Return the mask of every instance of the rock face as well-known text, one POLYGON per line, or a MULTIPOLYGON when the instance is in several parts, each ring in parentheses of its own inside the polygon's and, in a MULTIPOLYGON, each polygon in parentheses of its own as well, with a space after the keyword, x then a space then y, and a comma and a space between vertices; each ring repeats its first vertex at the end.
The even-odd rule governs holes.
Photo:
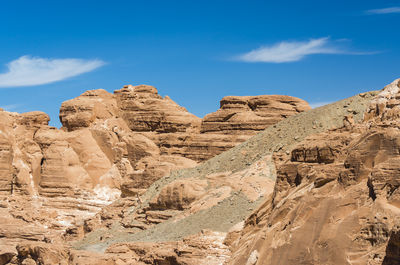
MULTIPOLYGON (((254 236, 261 228, 250 227, 251 235, 247 238, 242 237, 249 221, 243 222, 256 208, 270 203, 272 196, 278 205, 285 200, 295 204, 297 200, 286 199, 289 190, 305 183, 311 164, 321 165, 319 174, 313 180, 316 188, 322 189, 334 181, 335 167, 323 169, 328 165, 336 165, 336 160, 342 159, 341 150, 351 144, 353 137, 357 137, 364 133, 360 128, 355 129, 374 93, 354 97, 328 106, 288 118, 272 126, 246 142, 191 169, 180 170, 155 182, 141 195, 133 206, 129 201, 120 200, 106 207, 103 211, 87 221, 84 225, 69 234, 70 238, 80 238, 74 245, 77 249, 104 251, 106 254, 97 254, 97 259, 102 260, 115 258, 114 249, 120 249, 119 256, 129 252, 132 258, 140 251, 141 258, 156 257, 157 261, 149 259, 147 263, 184 264, 203 264, 198 260, 180 260, 178 256, 188 252, 199 257, 212 257, 218 265, 233 261, 239 264, 255 264, 263 258, 261 250, 252 248, 250 253, 242 253, 240 246, 251 245, 254 236), (213 252, 209 243, 196 247, 201 252, 183 251, 179 247, 189 242, 187 238, 194 235, 200 239, 199 233, 205 229, 222 232, 220 241, 230 248, 228 252, 213 252), (174 245, 178 258, 169 249, 169 244, 174 245), (275 157, 276 171, 271 155, 275 157), (237 261, 236 256, 245 258, 237 261), (304 160, 309 161, 300 167, 304 160), (159 245, 160 241, 169 243, 159 245), (326 141, 321 143, 321 137, 326 141)), ((285 218, 285 207, 276 218, 285 218)), ((290 236, 280 239, 278 234, 277 239, 284 243, 290 236)), ((299 210, 293 216, 299 215, 303 212, 299 210)), ((322 219, 323 215, 319 214, 317 220, 322 219)), ((130 263, 120 260, 121 264, 130 263)), ((215 264, 209 261, 205 264, 215 264)), ((312 213, 312 206, 308 212, 312 213)))
POLYGON ((195 166, 195 162, 201 162, 229 149, 251 137, 251 136, 286 117, 311 109, 305 101, 293 97, 283 96, 225 97, 221 102, 221 109, 214 113, 208 115, 202 120, 175 103, 168 97, 161 97, 155 87, 145 85, 135 86, 127 85, 111 94, 103 90, 96 90, 88 91, 77 98, 63 103, 60 112, 60 119, 65 129, 71 132, 88 128, 99 145, 110 159, 111 153, 110 138, 105 137, 106 133, 113 135, 126 146, 127 157, 133 170, 124 177, 122 188, 124 196, 140 193, 152 183, 172 170, 179 168, 195 166), (108 145, 107 151, 103 145, 108 145))
POLYGON ((263 96, 232 96, 224 97, 221 101, 219 110, 204 117, 201 128, 201 132, 204 133, 245 134, 254 135, 255 132, 263 130, 269 126, 274 124, 287 117, 311 109, 307 102, 297 98, 288 96, 272 95, 265 95, 263 96))
POLYGON ((399 239, 400 206, 399 201, 399 145, 400 133, 396 111, 398 107, 395 101, 399 94, 399 79, 382 90, 371 103, 364 116, 364 123, 312 136, 294 148, 288 160, 278 162, 277 171, 277 178, 273 194, 247 221, 242 232, 231 246, 232 254, 229 264, 245 264, 252 260, 252 253, 258 253, 258 260, 256 264, 400 264, 399 239))
POLYGON ((220 110, 207 116, 202 120, 192 115, 169 99, 160 97, 155 88, 148 86, 127 86, 111 94, 102 90, 89 91, 77 98, 63 104, 60 116, 64 127, 60 130, 48 126, 48 116, 40 112, 17 114, 0 110, 0 264, 191 264, 350 264, 400 264, 400 133, 399 118, 400 80, 396 80, 378 93, 366 93, 317 109, 291 116, 308 108, 304 101, 284 96, 227 97, 222 100, 220 110), (265 128, 263 132, 251 138, 252 134, 265 128), (212 156, 207 162, 196 164, 212 156), (247 139, 242 145, 233 146, 247 139), (228 151, 215 155, 231 147, 228 151))
POLYGON ((127 123, 127 124, 132 131, 141 132, 173 133, 176 132, 185 132, 189 129, 198 127, 201 121, 201 119, 191 114, 184 108, 178 105, 168 97, 162 98, 158 93, 157 89, 151 86, 142 85, 134 87, 130 85, 128 85, 119 90, 115 90, 115 94, 121 116, 127 123))
MULTIPOLYGON (((254 122, 249 120, 249 125, 229 130, 221 130, 203 131, 212 122, 200 119, 167 97, 161 97, 154 87, 143 85, 135 87, 128 85, 112 94, 102 89, 87 91, 80 96, 63 103, 60 110, 60 117, 63 127, 58 129, 48 125, 49 116, 41 112, 32 112, 20 114, 0 110, 0 211, 1 215, 0 236, 0 264, 54 264, 77 258, 64 244, 63 239, 75 238, 93 231, 98 227, 113 225, 113 220, 120 217, 123 227, 148 227, 176 216, 187 216, 225 200, 231 191, 243 190, 249 200, 254 201, 270 191, 271 181, 255 176, 248 176, 249 180, 256 180, 250 185, 241 185, 237 175, 233 176, 207 177, 206 181, 197 179, 172 182, 145 207, 146 212, 127 217, 129 207, 142 207, 143 202, 140 196, 156 181, 178 169, 195 167, 198 163, 214 156, 244 141, 257 132, 286 117, 308 109, 308 105, 299 99, 275 96, 248 97, 244 101, 259 102, 254 98, 263 98, 254 109, 229 110, 232 119, 225 120, 228 127, 235 127, 234 122, 245 123, 249 111, 263 117, 254 122), (58 245, 54 248, 47 243, 58 245), (119 198, 118 202, 108 205, 119 198)), ((83 261, 86 254, 77 254, 83 261)), ((221 103, 222 108, 226 109, 229 104, 221 103)))
POLYGON ((73 250, 61 245, 53 245, 38 243, 27 243, 18 245, 15 253, 2 254, 6 264, 42 264, 46 265, 59 264, 63 265, 76 264, 101 264, 108 265, 131 264, 143 265, 148 264, 168 264, 166 265, 181 264, 214 265, 221 264, 229 255, 229 249, 222 241, 224 237, 223 233, 218 233, 210 231, 204 231, 200 233, 186 238, 184 242, 169 242, 153 243, 147 242, 138 243, 116 244, 106 250, 104 254, 82 251, 73 250))
POLYGON ((112 118, 116 117, 117 113, 117 105, 115 100, 112 95, 106 91, 102 89, 92 90, 87 91, 80 96, 74 99, 64 102, 61 107, 60 112, 60 120, 64 127, 68 128, 69 131, 75 130, 80 128, 84 128, 88 127, 93 123, 98 120, 103 120, 108 118, 112 118))
POLYGON ((400 264, 400 127, 398 123, 400 80, 396 80, 378 93, 366 93, 317 109, 284 118, 308 108, 301 100, 283 96, 227 97, 221 103, 221 109, 200 120, 167 98, 161 98, 155 89, 149 86, 125 87, 112 94, 102 91, 90 91, 63 105, 61 114, 64 128, 60 130, 47 126, 48 117, 42 113, 15 114, 0 111, 0 183, 2 199, 0 203, 0 264, 203 264, 385 264, 400 264), (263 128, 267 129, 243 143, 196 166, 201 161, 249 137, 263 128), (124 196, 113 201, 113 191, 121 191, 124 196), (205 148, 208 139, 214 142, 205 148))

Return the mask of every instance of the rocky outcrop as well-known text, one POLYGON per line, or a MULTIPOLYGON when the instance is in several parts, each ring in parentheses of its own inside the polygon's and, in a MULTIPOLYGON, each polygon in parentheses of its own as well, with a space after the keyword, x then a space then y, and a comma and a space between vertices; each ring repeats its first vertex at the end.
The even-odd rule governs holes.
POLYGON ((28 243, 18 245, 15 252, 6 252, 0 255, 6 262, 2 264, 41 264, 46 265, 59 264, 63 265, 74 264, 100 264, 109 265, 132 264, 144 265, 146 264, 187 265, 214 265, 221 264, 226 260, 229 255, 229 250, 227 246, 223 244, 224 233, 219 233, 205 230, 200 233, 187 238, 183 241, 176 241, 157 243, 146 242, 138 243, 121 243, 112 245, 103 253, 97 253, 86 251, 82 251, 72 250, 62 245, 52 245, 40 243, 28 243))
POLYGON ((150 204, 151 209, 163 210, 170 209, 182 210, 188 208, 190 204, 201 197, 205 195, 206 191, 206 187, 208 186, 208 182, 206 180, 188 179, 183 180, 179 180, 175 181, 164 187, 158 195, 153 200, 150 204))
MULTIPOLYGON (((177 217, 182 218, 225 202, 231 193, 240 191, 244 197, 237 196, 241 202, 248 199, 251 204, 272 191, 270 179, 258 174, 242 176, 243 173, 217 175, 210 174, 203 180, 195 179, 177 180, 160 189, 160 194, 144 204, 141 197, 154 183, 178 169, 195 167, 198 163, 214 156, 244 141, 260 130, 285 117, 307 109, 306 103, 295 98, 272 96, 256 101, 257 97, 246 99, 252 107, 251 111, 263 118, 255 122, 249 120, 249 125, 235 130, 203 131, 206 122, 190 113, 167 97, 161 97, 154 87, 143 85, 135 87, 128 85, 112 94, 102 89, 87 91, 80 96, 63 103, 60 110, 61 129, 48 126, 49 116, 43 112, 13 113, 0 110, 0 213, 1 218, 0 235, 0 250, 0 260, 17 264, 62 264, 61 260, 76 258, 62 240, 82 237, 96 229, 111 228, 118 219, 120 227, 134 230, 145 229, 177 217), (131 214, 133 206, 142 209, 131 214), (250 183, 241 185, 242 178, 250 183), (59 246, 53 249, 49 243, 59 246)), ((247 119, 243 113, 250 110, 235 110, 236 118, 226 121, 228 128, 241 119, 242 125, 247 119)), ((246 208, 240 216, 250 210, 246 208)), ((226 220, 224 227, 231 224, 226 220)), ((223 103, 223 109, 230 105, 223 103)), ((85 254, 79 258, 85 259, 85 254)))
MULTIPOLYGON (((271 156, 266 156, 248 168, 234 173, 230 172, 212 173, 201 178, 197 177, 187 177, 173 178, 163 185, 156 181, 142 196, 138 197, 133 207, 129 197, 119 200, 103 209, 100 213, 91 218, 76 231, 71 231, 70 238, 79 239, 95 230, 109 231, 110 226, 122 228, 121 233, 129 232, 134 234, 141 230, 145 234, 153 229, 157 229, 158 224, 167 223, 161 231, 151 232, 151 237, 161 236, 169 240, 176 239, 177 235, 187 236, 194 232, 199 232, 203 229, 207 229, 215 225, 227 229, 235 222, 242 219, 258 203, 260 199, 272 193, 275 176, 271 156), (216 211, 212 208, 224 209, 224 213, 209 219, 207 211, 216 211), (198 215, 202 220, 191 220, 191 215, 198 215), (233 211, 237 208, 242 208, 237 212, 233 211), (174 222, 184 222, 181 224, 174 224, 174 222), (90 229, 86 228, 89 223, 90 229), (148 195, 152 196, 146 199, 148 195), (189 226, 184 228, 180 226, 189 226)), ((108 238, 103 235, 107 234, 112 239, 113 235, 105 232, 101 235, 103 244, 107 244, 108 238)), ((161 181, 166 180, 162 177, 161 181)))
POLYGON ((12 160, 13 156, 11 143, 8 141, 8 137, 1 130, 0 137, 0 192, 3 194, 10 194, 13 189, 13 175, 12 160))
MULTIPOLYGON (((231 109, 226 121, 191 122, 177 122, 174 117, 181 116, 190 120, 192 116, 159 96, 154 88, 146 86, 122 88, 121 95, 104 94, 116 109, 115 116, 98 115, 94 107, 81 107, 81 111, 71 112, 62 119, 71 120, 60 130, 46 126, 46 116, 40 113, 23 115, 0 112, 5 121, 0 124, 0 176, 4 177, 1 187, 5 195, 0 202, 0 258, 0 262, 11 264, 80 264, 324 264, 397 264, 399 259, 400 187, 400 132, 397 111, 400 86, 397 80, 378 93, 365 93, 352 98, 282 120, 246 142, 195 167, 209 152, 219 152, 240 138, 244 140, 259 129, 257 113, 288 109, 296 114, 297 100, 268 102, 263 96, 262 104, 250 103, 252 97, 228 99, 216 117, 231 109), (122 190, 124 196, 110 204, 113 189, 122 190), (81 122, 82 118, 70 118, 86 110, 91 118, 86 122, 81 122), (234 116, 250 121, 248 125, 235 123, 234 116), (169 122, 144 122, 162 116, 169 122), (208 126, 225 132, 201 131, 208 126), (208 138, 216 142, 203 150, 208 138), (174 168, 194 167, 170 173, 174 168), (145 107, 154 103, 162 107, 153 106, 151 111, 145 107), (175 114, 168 117, 168 107, 175 114), (121 109, 121 100, 128 103, 121 109)), ((94 106, 98 96, 84 96, 83 105, 94 106)))
MULTIPOLYGON (((228 97, 224 98, 221 102, 221 109, 215 113, 207 116, 202 120, 174 102, 168 97, 161 97, 155 87, 145 85, 135 86, 127 85, 111 94, 103 90, 89 90, 77 98, 63 103, 60 112, 60 119, 65 129, 71 132, 82 131, 87 127, 101 149, 112 163, 122 164, 115 159, 115 149, 121 150, 130 165, 129 169, 124 169, 121 175, 123 196, 131 196, 142 192, 155 181, 173 170, 181 168, 194 166, 198 162, 206 160, 241 143, 259 131, 284 118, 309 109, 308 105, 305 101, 287 96, 228 97), (208 130, 206 126, 214 126, 216 119, 221 127, 214 130, 208 130), (225 126, 237 128, 228 130, 221 128, 225 126), (259 117, 255 120, 249 119, 250 116, 259 117)), ((99 167, 109 168, 106 161, 99 161, 99 167)))
MULTIPOLYGON (((291 228, 290 223, 300 219, 299 225, 305 224, 308 217, 312 216, 311 224, 325 219, 328 213, 335 210, 335 205, 346 205, 357 196, 348 197, 342 202, 340 188, 331 190, 332 184, 343 179, 339 173, 346 170, 345 161, 354 140, 366 133, 365 128, 356 126, 374 93, 362 96, 357 96, 339 103, 288 118, 272 126, 247 142, 217 156, 194 168, 179 171, 160 179, 153 184, 139 197, 135 206, 125 206, 123 201, 118 202, 118 207, 108 206, 107 210, 88 220, 88 225, 79 229, 91 232, 75 237, 71 232, 71 237, 82 238, 74 246, 81 249, 104 251, 110 255, 116 241, 121 251, 118 255, 128 252, 133 256, 141 246, 151 246, 153 255, 160 258, 159 262, 181 264, 174 254, 169 252, 161 257, 157 255, 170 248, 166 245, 157 242, 173 242, 179 246, 190 234, 199 237, 198 233, 203 229, 226 232, 230 231, 223 241, 233 252, 231 261, 240 264, 256 264, 267 258, 263 255, 270 249, 269 244, 265 249, 255 248, 263 244, 262 240, 270 230, 273 236, 266 238, 266 242, 273 244, 272 249, 278 248, 283 245, 287 247, 277 257, 288 255, 290 260, 303 261, 294 254, 287 255, 303 247, 301 240, 310 235, 313 228, 308 226, 298 236, 292 249, 289 232, 282 237, 282 231, 289 231, 285 226, 291 228), (270 216, 269 206, 276 210, 271 218, 273 222, 264 222, 261 215, 270 216), (253 215, 244 223, 244 219, 256 208, 260 209, 260 216, 253 215), (330 203, 331 196, 337 196, 339 200, 325 205, 324 198, 330 203), (317 196, 304 199, 310 191, 317 196), (258 226, 249 226, 255 222, 263 222, 258 226), (271 157, 273 152, 277 171, 271 157), (315 209, 320 201, 324 204, 315 209), (324 197, 327 190, 332 193, 324 197), (265 232, 258 237, 260 230, 265 232), (143 240, 151 243, 142 244, 143 240), (256 241, 254 249, 252 243, 256 241)), ((386 228, 367 228, 374 233, 385 235, 386 228)), ((347 186, 341 181, 342 189, 353 189, 353 183, 347 186)), ((149 251, 141 251, 141 257, 148 257, 149 251)), ((328 236, 343 228, 329 230, 328 236)), ((315 227, 317 233, 322 230, 319 225, 315 227)), ((364 178, 365 189, 369 191, 367 182, 364 178)), ((226 262, 230 257, 223 257, 226 262)), ((344 226, 350 221, 346 219, 344 226)), ((304 262, 312 263, 308 259, 304 262)))
POLYGON ((121 186, 122 195, 123 197, 130 196, 134 196, 138 194, 142 194, 149 186, 164 176, 168 175, 170 171, 171 172, 183 168, 190 168, 195 166, 198 164, 196 162, 185 157, 175 156, 162 155, 157 157, 151 156, 145 157, 137 161, 134 167, 134 171, 126 178, 124 180, 121 186))
POLYGON ((398 244, 398 228, 400 208, 398 191, 400 187, 398 179, 399 171, 399 144, 400 134, 396 112, 398 106, 393 99, 399 98, 398 79, 381 91, 365 113, 363 123, 345 127, 309 137, 295 147, 286 160, 277 160, 277 178, 272 196, 248 218, 240 235, 231 244, 232 255, 229 264, 398 264, 400 260, 398 244))
POLYGON ((206 115, 202 122, 201 129, 201 133, 245 134, 253 135, 255 132, 263 130, 269 126, 274 124, 287 117, 310 109, 308 103, 303 100, 294 97, 275 95, 265 95, 261 96, 232 96, 224 97, 220 103, 220 109, 213 113, 206 115))
POLYGON ((121 116, 126 122, 129 127, 132 131, 141 132, 173 133, 178 132, 186 132, 200 125, 201 119, 191 114, 184 108, 177 104, 168 97, 162 98, 158 93, 157 89, 151 86, 143 85, 133 87, 135 86, 128 85, 114 92, 117 100, 121 116))
POLYGON ((135 86, 127 85, 111 94, 103 90, 96 90, 88 91, 77 98, 64 102, 60 111, 60 119, 64 127, 70 131, 87 127, 107 121, 109 124, 111 117, 119 117, 119 122, 116 126, 136 133, 140 133, 152 141, 159 149, 160 155, 173 155, 182 156, 198 162, 206 160, 248 139, 254 134, 287 117, 311 109, 305 101, 294 97, 273 95, 269 96, 239 97, 230 96, 221 99, 221 108, 217 112, 206 115, 203 119, 198 118, 177 104, 168 97, 161 97, 156 88, 146 85, 135 86))
POLYGON ((60 114, 60 120, 64 127, 70 131, 82 128, 86 128, 98 120, 103 120, 109 118, 115 118, 117 115, 117 103, 113 95, 102 89, 98 89, 96 90, 91 90, 87 91, 80 96, 74 99, 66 101, 61 105, 60 114))

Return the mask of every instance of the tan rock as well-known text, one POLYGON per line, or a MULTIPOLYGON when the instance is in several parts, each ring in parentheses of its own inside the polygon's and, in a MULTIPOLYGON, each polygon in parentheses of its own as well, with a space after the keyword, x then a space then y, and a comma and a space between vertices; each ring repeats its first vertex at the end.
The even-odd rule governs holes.
POLYGON ((19 124, 29 127, 39 127, 43 125, 48 125, 49 120, 50 120, 49 116, 45 113, 38 111, 34 111, 32 112, 22 113, 18 121, 19 124))
POLYGON ((254 258, 255 250, 258 254, 257 264, 395 264, 399 252, 398 243, 399 201, 397 192, 399 185, 397 178, 398 172, 399 154, 398 147, 399 131, 393 122, 394 117, 388 120, 384 106, 380 111, 374 119, 375 123, 368 119, 366 123, 350 126, 324 134, 315 135, 294 148, 291 155, 292 161, 283 161, 278 164, 276 182, 273 195, 265 201, 263 205, 248 218, 240 235, 231 245, 233 254, 228 264, 245 264, 254 258), (327 146, 333 151, 327 157, 332 159, 317 159, 324 155, 319 146, 327 146), (390 123, 393 127, 387 128, 390 123))
POLYGON ((262 130, 276 123, 286 117, 311 109, 306 102, 297 98, 286 96, 271 95, 267 96, 243 96, 242 97, 236 96, 225 97, 221 100, 220 109, 216 112, 206 115, 203 120, 201 128, 201 132, 206 133, 211 133, 215 132, 229 134, 249 134, 251 135, 258 131, 262 130))
MULTIPOLYGON (((216 264, 227 257, 207 257, 207 250, 216 255, 221 247, 209 242, 215 235, 206 233, 196 238, 187 239, 191 242, 181 248, 191 254, 180 256, 168 245, 165 253, 162 244, 154 246, 156 255, 117 258, 112 252, 103 255, 74 251, 63 245, 63 240, 82 237, 86 234, 103 228, 120 227, 131 229, 145 229, 174 218, 178 220, 226 202, 229 198, 238 194, 251 203, 272 192, 272 181, 256 171, 262 168, 269 170, 272 166, 261 163, 249 169, 223 175, 207 175, 204 179, 190 178, 173 181, 155 193, 153 200, 140 211, 130 214, 135 209, 143 206, 140 196, 155 182, 179 169, 195 167, 198 162, 206 160, 243 142, 258 131, 285 117, 307 109, 307 104, 298 99, 282 96, 236 97, 225 98, 220 112, 215 115, 215 125, 212 120, 203 121, 167 97, 162 98, 154 87, 142 85, 136 87, 126 86, 112 94, 101 89, 88 91, 76 98, 63 103, 60 110, 60 117, 63 127, 58 129, 48 125, 49 116, 41 112, 31 112, 22 114, 0 111, 0 195, 5 196, 0 202, 0 237, 5 239, 0 246, 18 247, 18 256, 0 252, 0 258, 16 264, 63 264, 72 260, 78 264, 93 262, 100 264, 131 264, 128 262, 171 262, 175 259, 183 264, 198 264, 202 260, 216 264), (203 130, 203 126, 218 127, 216 131, 203 130), (225 112, 235 113, 226 119, 225 112), (190 255, 198 256, 203 258, 194 258, 190 255), (120 198, 121 191, 125 198, 120 198)), ((218 243, 223 241, 222 235, 217 235, 218 243)), ((104 241, 110 235, 101 235, 104 241)))
POLYGON ((60 112, 60 120, 64 127, 71 131, 77 129, 88 127, 94 122, 98 119, 105 119, 117 116, 117 111, 116 102, 113 95, 102 89, 98 89, 96 90, 91 90, 87 91, 80 96, 74 99, 64 102, 61 107, 60 112))
POLYGON ((4 133, 0 133, 0 193, 5 194, 11 194, 13 189, 13 177, 14 179, 12 164, 13 156, 13 152, 11 143, 9 141, 8 137, 5 136, 4 133))
POLYGON ((201 265, 212 265, 223 264, 229 254, 229 250, 222 242, 225 234, 206 230, 201 233, 191 237, 188 237, 181 241, 174 242, 152 243, 148 242, 144 243, 121 243, 110 246, 106 251, 107 254, 117 255, 128 264, 176 264, 201 265))
POLYGON ((201 119, 186 111, 187 110, 174 102, 168 97, 162 98, 154 87, 145 85, 135 86, 128 85, 114 92, 116 97, 122 118, 126 121, 130 129, 137 132, 144 132, 155 131, 161 133, 186 132, 190 128, 194 126, 199 126, 201 119))
POLYGON ((203 196, 206 192, 205 188, 206 188, 208 184, 206 180, 201 180, 193 179, 189 179, 177 180, 171 183, 163 188, 158 196, 154 198, 150 204, 150 208, 158 210, 173 209, 182 210, 188 208, 191 203, 196 200, 203 196))
POLYGON ((2 247, 0 251, 0 264, 5 265, 3 264, 8 264, 11 260, 17 256, 17 252, 15 248, 11 247, 8 247, 3 245, 0 247, 2 247))
POLYGON ((17 246, 18 256, 22 263, 28 264, 32 263, 33 264, 54 265, 52 264, 69 265, 69 250, 61 246, 57 246, 48 244, 38 243, 32 243, 30 244, 21 244, 17 246))
POLYGON ((208 133, 206 134, 197 134, 177 133, 175 134, 168 134, 158 135, 158 139, 157 139, 161 154, 183 156, 189 159, 202 162, 207 160, 223 152, 232 148, 238 144, 247 140, 251 136, 247 135, 237 135, 215 134, 208 133))
POLYGON ((128 158, 132 166, 135 167, 136 165, 141 159, 149 156, 155 159, 160 156, 160 151, 158 147, 155 143, 145 136, 141 134, 137 133, 133 133, 125 135, 120 139, 126 144, 126 148, 128 153, 128 158))

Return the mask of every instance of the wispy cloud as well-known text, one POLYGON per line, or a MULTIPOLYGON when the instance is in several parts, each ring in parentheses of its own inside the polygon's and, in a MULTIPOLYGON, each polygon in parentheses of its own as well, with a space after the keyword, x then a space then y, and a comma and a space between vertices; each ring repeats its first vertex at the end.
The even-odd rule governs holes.
POLYGON ((8 105, 0 105, 0 109, 1 108, 7 111, 14 111, 20 107, 22 105, 20 104, 10 104, 8 105))
POLYGON ((314 108, 312 109, 319 107, 330 104, 331 103, 332 103, 331 101, 328 101, 324 102, 317 102, 311 103, 309 104, 311 108, 314 108))
POLYGON ((373 53, 355 52, 349 51, 338 46, 327 37, 323 37, 325 38, 311 39, 308 41, 283 41, 279 43, 269 46, 264 46, 241 55, 235 57, 236 60, 247 62, 255 62, 278 63, 282 63, 299 61, 309 55, 318 54, 371 54, 373 53))
POLYGON ((375 9, 367 10, 366 13, 369 14, 385 14, 400 13, 400 7, 391 7, 387 8, 375 9))
POLYGON ((27 56, 23 56, 13 61, 12 61, 7 64, 8 71, 0 74, 0 87, 8 87, 31 86, 51 83, 62 80, 88 72, 104 65, 105 63, 100 60, 87 60, 70 58, 64 59, 51 59, 27 56))

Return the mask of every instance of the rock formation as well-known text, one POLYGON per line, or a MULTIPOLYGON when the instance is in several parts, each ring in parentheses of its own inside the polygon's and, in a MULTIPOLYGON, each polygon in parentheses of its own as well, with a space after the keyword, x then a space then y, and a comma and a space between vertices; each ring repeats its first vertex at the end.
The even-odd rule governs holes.
POLYGON ((243 230, 231 247, 232 255, 229 264, 400 264, 399 231, 400 227, 398 162, 400 154, 398 148, 400 136, 397 118, 398 109, 397 99, 399 95, 399 79, 381 91, 366 110, 363 123, 332 130, 326 133, 318 134, 306 139, 293 150, 286 160, 277 163, 277 178, 273 194, 246 222, 243 230))
POLYGON ((60 113, 63 129, 48 127, 48 116, 40 112, 19 114, 0 111, 0 264, 231 264, 261 265, 288 264, 400 264, 400 128, 398 121, 400 111, 400 80, 396 80, 379 92, 364 93, 326 106, 305 112, 309 107, 303 100, 285 96, 226 97, 221 102, 221 109, 201 119, 194 116, 168 98, 159 96, 155 88, 148 86, 126 86, 112 94, 102 90, 87 91, 77 98, 63 103, 60 113))
MULTIPOLYGON (((237 175, 211 176, 206 180, 190 179, 186 181, 178 180, 161 189, 161 193, 146 206, 143 213, 129 214, 131 207, 144 207, 141 195, 156 181, 177 169, 194 167, 199 162, 214 156, 244 141, 258 131, 271 125, 270 121, 265 120, 235 131, 203 132, 203 121, 190 113, 167 97, 162 98, 154 87, 142 85, 136 87, 126 86, 112 94, 102 89, 88 91, 76 98, 63 103, 60 110, 60 117, 63 127, 58 129, 48 125, 49 116, 41 112, 32 112, 20 114, 0 110, 0 193, 1 197, 0 264, 51 264, 68 262, 77 257, 84 260, 86 254, 76 254, 64 245, 64 240, 76 239, 99 228, 112 226, 117 218, 124 228, 147 228, 177 216, 185 217, 217 204, 225 199, 230 192, 244 188, 244 193, 253 202, 271 190, 271 180, 258 179, 257 175, 247 177, 249 186, 241 185, 237 175)), ((282 104, 282 109, 270 109, 261 115, 275 116, 275 122, 286 117, 308 109, 307 103, 295 98, 286 97, 282 100, 272 96, 264 96, 271 99, 268 104, 282 104)), ((251 111, 247 109, 230 111, 237 114, 251 111)))
POLYGON ((228 96, 223 98, 220 103, 220 109, 213 113, 206 115, 203 120, 201 128, 201 133, 234 134, 247 134, 254 135, 255 132, 263 130, 269 126, 274 124, 287 117, 310 109, 309 105, 304 101, 300 99, 288 96, 272 95, 265 95, 261 96, 228 96))
POLYGON ((103 90, 96 90, 88 91, 76 98, 63 103, 60 112, 60 119, 65 129, 70 132, 79 131, 88 128, 102 150, 114 164, 117 162, 112 154, 112 143, 122 142, 126 147, 127 158, 133 170, 123 176, 122 191, 124 196, 130 196, 142 192, 155 181, 175 169, 195 166, 197 162, 201 162, 227 150, 244 141, 256 133, 281 120, 286 117, 311 109, 306 102, 297 98, 286 96, 225 97, 221 102, 221 109, 214 113, 208 115, 202 120, 175 103, 168 97, 161 97, 155 87, 145 85, 135 86, 127 85, 111 94, 103 90))

